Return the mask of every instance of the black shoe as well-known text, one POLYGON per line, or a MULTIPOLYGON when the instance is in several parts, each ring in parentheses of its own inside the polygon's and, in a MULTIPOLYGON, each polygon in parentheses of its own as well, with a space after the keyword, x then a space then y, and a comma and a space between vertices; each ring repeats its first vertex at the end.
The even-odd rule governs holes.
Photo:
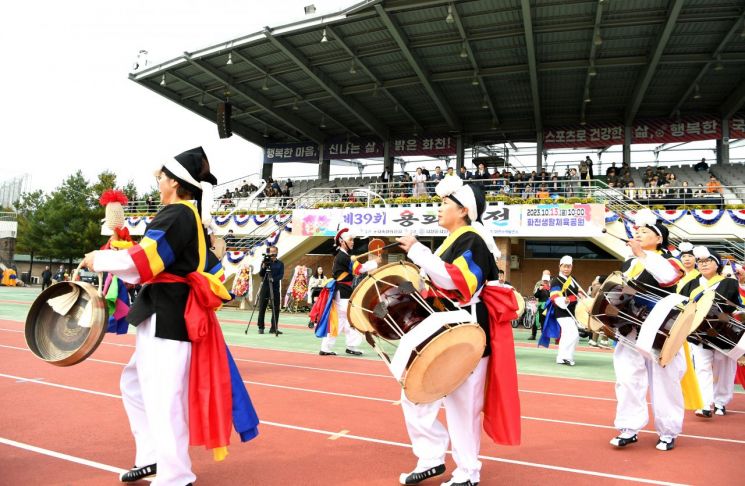
POLYGON ((531 336, 527 339, 530 340, 536 340, 536 336, 531 336))
POLYGON ((320 350, 322 351, 319 351, 319 355, 324 356, 335 356, 336 354, 336 353, 332 351, 333 352, 328 352, 324 351, 320 350))
POLYGON ((638 441, 638 437, 636 434, 628 438, 624 438, 620 436, 614 437, 616 438, 611 439, 610 444, 616 447, 621 448, 638 441))
POLYGON ((708 418, 712 418, 713 414, 711 410, 699 409, 695 411, 695 415, 698 416, 708 418))
POLYGON ((474 483, 469 480, 467 480, 464 482, 455 482, 451 479, 450 481, 444 483, 443 482, 441 486, 478 486, 478 482, 474 483))
POLYGON ((262 328, 261 328, 259 329, 258 330, 258 334, 264 334, 265 332, 266 331, 262 328))
POLYGON ((128 471, 121 474, 119 478, 121 482, 135 482, 156 475, 157 471, 157 464, 152 464, 147 466, 141 467, 134 467, 128 471))
POLYGON ((657 450, 666 451, 672 450, 675 446, 675 439, 670 439, 670 441, 665 441, 661 439, 659 439, 657 445, 656 443, 656 448, 657 450))
POLYGON ((315 323, 314 323, 311 321, 309 321, 308 326, 308 328, 313 329, 315 327, 315 323))
POLYGON ((347 348, 345 352, 348 354, 358 356, 360 356, 364 354, 360 351, 347 348))
POLYGON ((427 469, 421 472, 417 472, 405 473, 401 474, 399 480, 401 485, 413 485, 418 484, 423 481, 430 478, 438 476, 444 473, 446 469, 445 465, 443 464, 427 469))
POLYGON ((271 334, 280 335, 284 333, 282 331, 274 330, 269 330, 269 333, 271 334))
POLYGON ((722 416, 726 415, 726 407, 724 406, 721 407, 715 406, 715 415, 722 416))

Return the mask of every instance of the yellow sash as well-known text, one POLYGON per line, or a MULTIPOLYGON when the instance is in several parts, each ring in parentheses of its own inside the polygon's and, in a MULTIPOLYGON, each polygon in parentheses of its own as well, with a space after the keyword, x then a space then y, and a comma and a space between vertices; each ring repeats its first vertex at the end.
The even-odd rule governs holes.
POLYGON ((470 226, 466 225, 459 228, 448 236, 439 247, 435 250, 435 255, 439 256, 454 243, 455 240, 463 234, 469 232, 473 232, 477 233, 475 229, 470 226))
POLYGON ((688 342, 684 342, 683 347, 686 364, 686 371, 681 381, 681 388, 684 400, 684 408, 687 410, 694 410, 703 409, 705 405, 695 371, 688 342))
POLYGON ((676 292, 680 294, 680 292, 684 286, 694 279, 700 277, 700 272, 695 269, 694 270, 686 274, 681 278, 676 287, 676 292))
POLYGON ((692 302, 699 294, 709 290, 717 284, 725 279, 724 275, 717 274, 707 281, 705 285, 701 285, 695 288, 691 293, 689 297, 692 302))

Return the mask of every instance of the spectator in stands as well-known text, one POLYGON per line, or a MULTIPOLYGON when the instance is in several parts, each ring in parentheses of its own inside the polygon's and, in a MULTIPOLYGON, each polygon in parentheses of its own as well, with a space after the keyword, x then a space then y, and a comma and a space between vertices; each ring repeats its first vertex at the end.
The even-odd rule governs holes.
POLYGON ((225 245, 227 250, 234 250, 235 246, 236 240, 233 230, 231 229, 232 230, 228 230, 228 231, 224 237, 225 245))
POLYGON ((450 166, 452 167, 448 167, 444 177, 455 176, 454 167, 450 166))
POLYGON ((699 183, 696 188, 693 192, 693 196, 695 197, 699 197, 704 195, 705 191, 704 185, 700 183, 699 183))
POLYGON ((589 184, 587 181, 589 168, 587 164, 587 160, 586 159, 582 161, 581 161, 579 165, 579 174, 580 184, 581 186, 585 186, 589 184))
POLYGON ((549 181, 548 190, 552 197, 561 196, 561 186, 557 176, 553 175, 549 181))
POLYGON ((589 172, 587 172, 589 180, 594 178, 593 163, 592 158, 591 160, 590 156, 586 156, 585 163, 589 172))
POLYGON ((435 173, 431 175, 430 180, 435 182, 439 182, 443 179, 445 175, 444 174, 439 166, 435 166, 435 173))
POLYGON ((344 202, 349 202, 350 195, 347 189, 345 189, 343 193, 341 195, 341 201, 344 202))
POLYGON ((530 177, 523 187, 522 196, 525 199, 534 197, 535 191, 535 182, 533 178, 534 177, 530 177))
POLYGON ((147 200, 146 201, 147 213, 151 213, 155 212, 156 206, 152 196, 148 196, 147 200))
POLYGON ((714 194, 718 193, 720 194, 724 193, 722 185, 719 182, 714 175, 710 175, 709 181, 707 182, 705 192, 708 194, 714 194))
POLYGON ((684 199, 693 197, 693 192, 689 185, 688 180, 683 180, 680 187, 676 190, 676 197, 684 199))
POLYGON ((710 166, 706 163, 705 158, 702 158, 701 161, 693 166, 693 169, 698 172, 701 171, 708 171, 709 167, 710 166))
POLYGON ((413 182, 412 178, 408 173, 404 172, 401 179, 401 197, 408 197, 412 195, 413 186, 413 182))
POLYGON ((539 189, 536 193, 536 197, 539 199, 547 199, 551 196, 550 195, 547 188, 544 184, 542 184, 539 189))
POLYGON ((606 177, 609 177, 611 172, 615 175, 619 174, 618 173, 618 170, 617 170, 615 161, 613 161, 611 166, 606 169, 606 177))
POLYGON ((568 197, 577 197, 579 194, 580 180, 580 176, 576 168, 571 168, 568 175, 566 184, 567 194, 568 197))
POLYGON ((486 167, 483 163, 479 163, 478 166, 477 171, 473 178, 477 180, 488 180, 490 177, 490 175, 487 168, 486 167))
POLYGON ((462 180, 466 181, 472 179, 473 177, 472 173, 466 169, 467 168, 463 165, 462 165, 459 170, 459 176, 462 180))
POLYGON ((291 179, 289 178, 288 178, 286 183, 287 187, 291 189, 293 187, 293 183, 291 179))
POLYGON ((418 167, 415 174, 413 178, 413 193, 414 197, 418 197, 427 196, 427 191, 426 184, 427 178, 423 173, 421 167, 418 167))
POLYGON ((248 183, 244 178, 243 183, 243 184, 240 189, 241 195, 241 197, 247 197, 247 196, 249 192, 249 185, 248 183))

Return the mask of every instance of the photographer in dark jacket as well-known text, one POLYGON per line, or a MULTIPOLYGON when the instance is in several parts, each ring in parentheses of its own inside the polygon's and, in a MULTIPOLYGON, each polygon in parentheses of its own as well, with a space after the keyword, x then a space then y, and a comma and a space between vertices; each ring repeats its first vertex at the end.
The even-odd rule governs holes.
POLYGON ((269 333, 282 334, 277 328, 280 306, 280 284, 284 275, 284 263, 277 259, 279 249, 275 246, 270 246, 267 253, 264 257, 259 274, 262 280, 259 296, 259 312, 257 325, 259 334, 264 334, 265 330, 264 320, 268 302, 271 297, 272 300, 272 321, 269 333))

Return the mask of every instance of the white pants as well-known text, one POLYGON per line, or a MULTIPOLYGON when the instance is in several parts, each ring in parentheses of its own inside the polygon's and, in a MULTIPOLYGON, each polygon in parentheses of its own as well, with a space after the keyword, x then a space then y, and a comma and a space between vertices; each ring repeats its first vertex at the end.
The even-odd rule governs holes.
POLYGON ((561 334, 556 361, 560 363, 564 360, 574 361, 574 355, 579 339, 578 329, 575 320, 571 317, 564 317, 556 319, 561 328, 561 334))
POLYGON ((481 414, 484 404, 484 392, 488 363, 488 358, 482 358, 474 371, 465 382, 449 395, 432 403, 422 404, 414 404, 408 400, 402 390, 401 403, 408 433, 412 443, 413 452, 418 458, 416 470, 421 471, 444 463, 449 441, 452 441, 453 457, 457 467, 453 474, 454 482, 479 482, 481 463, 478 459, 482 429, 481 414), (444 403, 448 429, 437 419, 439 410, 444 403))
MULTIPOLYGON (((661 439, 668 441, 681 434, 684 414, 684 403, 680 381, 686 370, 686 362, 682 348, 672 361, 664 368, 655 360, 645 358, 631 347, 619 342, 614 351, 613 361, 616 378, 615 388, 617 400, 617 407, 614 425, 623 433, 635 434, 646 426, 649 420, 646 396, 649 387, 655 427, 661 439)), ((629 337, 633 339, 633 334, 629 337)))
MULTIPOLYGON (((350 299, 340 299, 338 292, 334 299, 333 305, 336 306, 338 319, 338 335, 345 333, 346 349, 357 350, 363 339, 362 334, 350 325, 347 318, 347 310, 350 299)), ((337 337, 328 335, 322 339, 321 346, 321 351, 328 352, 332 352, 336 341, 337 337)))
POLYGON ((135 351, 122 373, 120 384, 124 405, 136 443, 135 466, 140 467, 157 463, 157 476, 151 484, 155 486, 183 486, 197 479, 191 469, 191 461, 189 455, 188 396, 188 385, 191 349, 191 343, 165 339, 155 337, 155 314, 137 326, 135 351))
POLYGON ((691 346, 697 378, 699 382, 705 409, 710 410, 712 405, 720 408, 725 406, 731 401, 734 391, 734 380, 737 363, 723 354, 697 344, 691 346))

